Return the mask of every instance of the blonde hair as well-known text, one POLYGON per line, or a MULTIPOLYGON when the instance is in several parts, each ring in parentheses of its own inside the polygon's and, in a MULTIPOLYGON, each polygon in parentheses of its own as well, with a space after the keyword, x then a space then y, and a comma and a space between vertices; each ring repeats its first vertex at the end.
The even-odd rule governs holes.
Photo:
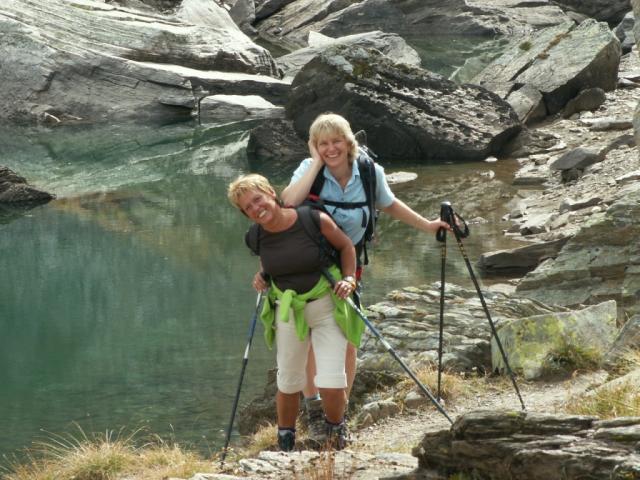
POLYGON ((335 113, 327 112, 318 116, 310 126, 309 135, 310 140, 315 144, 323 137, 327 135, 339 135, 344 137, 349 145, 348 157, 349 163, 353 163, 357 155, 358 148, 358 144, 352 131, 349 122, 343 117, 335 113))
POLYGON ((261 175, 257 174, 249 174, 240 176, 230 183, 227 190, 227 197, 232 204, 244 213, 239 204, 239 200, 246 192, 254 190, 260 191, 275 196, 276 194, 274 189, 269 182, 268 179, 261 175))

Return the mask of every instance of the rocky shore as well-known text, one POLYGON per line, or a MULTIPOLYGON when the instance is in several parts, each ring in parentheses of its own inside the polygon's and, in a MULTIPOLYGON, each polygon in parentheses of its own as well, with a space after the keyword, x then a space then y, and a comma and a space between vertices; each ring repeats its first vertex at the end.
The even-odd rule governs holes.
MULTIPOLYGON (((519 276, 477 292, 447 283, 443 365, 449 374, 463 379, 486 378, 482 392, 444 404, 455 421, 451 426, 414 387, 400 388, 403 371, 373 338, 361 349, 359 372, 351 408, 353 445, 336 455, 303 450, 290 454, 268 451, 229 463, 224 471, 196 474, 191 480, 254 478, 448 479, 452 478, 523 479, 578 478, 640 479, 639 418, 602 419, 565 413, 568 398, 623 383, 638 391, 638 370, 623 376, 614 374, 629 347, 637 347, 640 326, 640 158, 637 145, 640 138, 640 64, 637 47, 624 54, 621 41, 640 30, 620 27, 622 39, 611 30, 632 10, 628 0, 565 0, 554 2, 479 1, 431 2, 273 0, 224 2, 52 0, 44 11, 43 2, 11 0, 0 8, 0 51, 12 70, 3 69, 2 121, 54 126, 67 123, 195 118, 202 120, 269 118, 252 132, 249 148, 253 166, 291 168, 304 151, 304 133, 315 114, 330 109, 342 113, 373 139, 372 147, 388 161, 403 158, 517 161, 520 166, 512 182, 519 188, 501 225, 505 235, 522 241, 522 248, 484 253, 475 266, 487 274, 519 276), (419 68, 416 54, 401 37, 444 26, 464 35, 499 34, 515 36, 509 46, 482 65, 470 61, 455 73, 471 82, 462 85, 419 68), (521 385, 527 411, 521 411, 510 385, 498 387, 492 373, 506 370, 487 320, 487 308, 521 385), (550 381, 578 350, 590 363, 589 372, 550 381), (276 60, 236 27, 293 52, 276 60), (52 10, 68 26, 67 35, 57 35, 59 25, 45 19, 52 10), (86 29, 98 23, 103 26, 98 37, 86 29)), ((437 361, 439 284, 403 288, 367 308, 368 315, 399 355, 416 369, 437 361)), ((273 386, 241 412, 240 432, 250 435, 261 421, 273 420, 273 386)), ((633 1, 634 14, 640 15, 640 2, 633 1)))

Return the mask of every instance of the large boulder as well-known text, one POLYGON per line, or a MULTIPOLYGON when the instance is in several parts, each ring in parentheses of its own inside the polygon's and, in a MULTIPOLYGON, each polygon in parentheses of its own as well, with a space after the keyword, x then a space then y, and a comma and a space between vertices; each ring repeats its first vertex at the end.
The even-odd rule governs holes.
MULTIPOLYGON (((540 315, 518 319, 500 328, 498 334, 512 370, 517 373, 522 373, 525 378, 531 380, 561 369, 560 363, 568 359, 562 356, 575 352, 579 352, 586 357, 580 361, 591 362, 595 365, 602 363, 605 355, 611 346, 617 333, 616 322, 616 304, 614 300, 573 312, 564 312, 540 315)), ((492 363, 494 370, 505 371, 506 367, 496 342, 492 338, 492 363)))
POLYGON ((630 0, 555 0, 555 3, 565 8, 585 15, 600 21, 605 21, 614 24, 621 21, 625 14, 631 10, 630 0))
POLYGON ((236 28, 227 12, 212 2, 206 6, 201 0, 184 0, 176 18, 122 8, 91 0, 8 0, 0 6, 0 81, 3 86, 0 96, 0 120, 31 122, 49 115, 59 121, 69 120, 98 121, 129 118, 171 120, 189 116, 194 105, 194 93, 190 77, 196 72, 218 71, 270 75, 276 74, 275 64, 267 50, 254 44, 236 28))
POLYGON ((533 115, 535 120, 541 117, 540 110, 549 115, 555 114, 564 108, 568 101, 577 96, 583 89, 600 88, 607 92, 616 88, 621 52, 619 41, 605 23, 599 23, 593 20, 587 20, 579 25, 567 23, 545 29, 529 36, 513 41, 505 53, 488 65, 473 81, 497 93, 506 100, 519 106, 520 119, 526 122, 533 115))
POLYGON ((450 429, 427 433, 412 453, 420 462, 417 470, 408 475, 401 475, 395 479, 440 478, 478 478, 496 480, 541 480, 548 479, 579 480, 588 478, 619 480, 636 478, 640 467, 640 456, 636 449, 640 427, 640 419, 633 417, 624 419, 600 420, 596 417, 503 410, 499 411, 478 410, 466 413, 458 417, 450 429))
POLYGON ((493 36, 497 34, 509 35, 526 32, 560 23, 569 19, 559 7, 544 2, 511 0, 496 2, 489 0, 451 0, 444 2, 437 0, 365 0, 358 2, 339 0, 297 0, 287 4, 276 13, 257 23, 256 27, 263 38, 292 50, 306 46, 308 33, 314 31, 333 37, 376 30, 396 33, 402 36, 424 36, 426 31, 430 35, 480 35, 493 36))
POLYGON ((309 36, 309 46, 278 58, 277 63, 284 74, 285 79, 294 77, 300 70, 305 65, 320 53, 338 45, 343 45, 351 47, 375 48, 398 63, 403 63, 416 66, 420 66, 421 60, 417 52, 406 43, 399 35, 386 33, 379 31, 360 33, 334 39, 317 33, 311 32, 309 36))
POLYGON ((549 259, 523 278, 516 289, 519 294, 547 303, 567 306, 598 303, 610 299, 615 299, 623 313, 631 314, 640 312, 638 301, 640 297, 640 244, 637 240, 640 236, 640 184, 632 182, 622 187, 615 195, 606 211, 593 214, 584 221, 580 229, 565 245, 555 259, 549 259))
POLYGON ((287 116, 292 119, 297 133, 305 139, 311 123, 318 114, 328 111, 340 113, 350 121, 354 131, 363 129, 367 132, 370 145, 374 151, 388 160, 424 159, 481 160, 499 153, 503 147, 521 128, 512 108, 496 95, 480 86, 472 85, 458 85, 440 76, 410 65, 399 65, 378 51, 339 46, 321 53, 310 62, 293 78, 291 96, 286 106, 287 116))

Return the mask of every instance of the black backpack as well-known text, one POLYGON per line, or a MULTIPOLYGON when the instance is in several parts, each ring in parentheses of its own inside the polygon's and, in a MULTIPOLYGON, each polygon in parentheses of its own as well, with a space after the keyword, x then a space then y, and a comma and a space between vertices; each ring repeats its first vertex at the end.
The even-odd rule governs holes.
MULTIPOLYGON (((328 267, 332 265, 341 266, 339 252, 331 245, 321 232, 321 227, 319 221, 319 216, 312 214, 312 207, 304 205, 296 208, 303 228, 305 232, 319 247, 324 267, 328 267)), ((259 224, 254 223, 245 234, 245 242, 247 246, 255 255, 259 255, 260 247, 260 235, 262 228, 259 224)))
MULTIPOLYGON (((302 203, 304 205, 319 209, 331 216, 330 212, 326 208, 326 206, 331 206, 343 209, 358 209, 367 206, 370 213, 368 221, 366 221, 366 215, 364 210, 362 210, 362 226, 366 227, 365 232, 361 240, 355 246, 358 260, 360 260, 361 253, 364 253, 364 265, 369 264, 366 246, 374 237, 375 227, 378 212, 375 209, 375 199, 377 183, 374 158, 378 157, 362 143, 359 147, 357 159, 356 159, 366 198, 365 202, 341 202, 321 199, 320 194, 325 180, 324 171, 326 167, 324 165, 315 178, 310 190, 309 197, 302 203)), ((356 135, 363 133, 359 131, 356 135)))

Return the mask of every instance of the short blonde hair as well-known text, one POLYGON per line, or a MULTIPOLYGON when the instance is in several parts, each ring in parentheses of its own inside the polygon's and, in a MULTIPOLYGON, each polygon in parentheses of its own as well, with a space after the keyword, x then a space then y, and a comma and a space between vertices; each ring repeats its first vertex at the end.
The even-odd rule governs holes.
POLYGON ((309 137, 312 142, 316 145, 320 138, 329 135, 341 135, 346 139, 350 147, 348 153, 349 164, 353 162, 357 155, 358 148, 358 144, 352 131, 349 122, 343 117, 335 113, 327 112, 318 116, 310 126, 309 137))
POLYGON ((257 174, 248 174, 240 176, 230 183, 228 187, 227 194, 229 201, 240 210, 243 211, 239 204, 239 200, 246 192, 254 190, 263 192, 275 196, 276 194, 268 179, 261 175, 257 174))

